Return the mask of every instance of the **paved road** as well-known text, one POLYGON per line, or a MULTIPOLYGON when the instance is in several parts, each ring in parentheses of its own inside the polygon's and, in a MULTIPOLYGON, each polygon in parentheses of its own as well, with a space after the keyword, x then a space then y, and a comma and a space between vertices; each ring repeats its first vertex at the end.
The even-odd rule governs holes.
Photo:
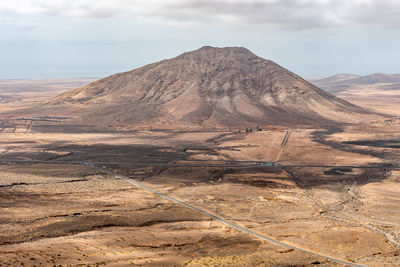
POLYGON ((249 229, 241 226, 233 222, 227 220, 219 216, 180 200, 174 197, 165 194, 147 186, 135 180, 119 174, 114 173, 103 168, 96 167, 89 163, 86 163, 85 165, 104 173, 111 175, 115 177, 126 181, 140 188, 153 193, 166 199, 184 206, 195 211, 205 215, 228 226, 251 235, 256 237, 267 241, 277 245, 282 246, 302 252, 316 256, 328 259, 338 263, 350 266, 360 267, 365 265, 358 264, 344 260, 336 258, 332 256, 321 254, 320 253, 304 249, 272 238, 249 229))
MULTIPOLYGON (((179 204, 207 216, 228 226, 274 244, 316 256, 328 259, 344 265, 358 267, 366 265, 358 264, 341 259, 336 258, 332 256, 321 254, 320 253, 305 249, 277 240, 239 225, 224 218, 197 207, 149 187, 135 180, 119 174, 114 173, 104 168, 96 167, 94 164, 106 165, 110 163, 101 163, 78 161, 54 161, 36 160, 0 159, 0 162, 7 163, 41 163, 64 164, 79 164, 84 165, 115 177, 126 181, 142 189, 179 204)), ((194 166, 219 166, 215 165, 199 164, 194 166)), ((160 164, 142 163, 137 163, 138 165, 142 165, 146 164, 151 165, 158 165, 160 164)), ((163 164, 163 166, 177 166, 177 164, 163 164)), ((260 167, 260 165, 256 165, 245 165, 247 166, 260 167)), ((222 165, 220 166, 231 167, 231 165, 222 165)), ((179 164, 182 166, 188 166, 188 164, 179 164)), ((277 166, 267 166, 270 167, 279 167, 277 166)), ((118 165, 122 163, 114 163, 118 165)), ((236 165, 242 167, 244 165, 236 165)))
MULTIPOLYGON (((12 159, 0 158, 0 163, 37 163, 60 164, 84 164, 91 163, 97 165, 126 165, 149 166, 179 167, 215 167, 238 168, 258 168, 262 167, 269 168, 296 167, 319 168, 358 168, 362 169, 373 168, 383 168, 382 166, 378 166, 346 165, 319 165, 297 164, 277 164, 273 162, 257 161, 237 161, 222 163, 216 163, 212 164, 206 163, 188 163, 158 162, 115 162, 93 161, 77 161, 55 160, 34 160, 12 159)), ((398 169, 398 167, 389 166, 390 169, 398 169)), ((214 161, 217 162, 222 162, 220 161, 214 161)))

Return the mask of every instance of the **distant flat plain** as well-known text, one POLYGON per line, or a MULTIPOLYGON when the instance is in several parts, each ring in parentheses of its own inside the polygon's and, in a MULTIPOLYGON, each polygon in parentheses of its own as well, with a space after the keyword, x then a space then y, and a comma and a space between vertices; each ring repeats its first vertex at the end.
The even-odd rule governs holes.
POLYGON ((320 79, 310 79, 311 82, 334 95, 367 109, 371 109, 382 113, 396 116, 400 116, 400 75, 393 74, 395 75, 377 73, 365 76, 361 76, 348 74, 339 74, 331 77, 320 79))
MULTIPOLYGON (((86 130, 82 131, 70 124, 68 133, 55 131, 63 122, 35 122, 11 120, 0 116, 0 159, 63 161, 124 162, 118 165, 102 164, 98 167, 127 176, 161 192, 216 214, 242 226, 280 241, 322 254, 349 261, 372 266, 400 266, 400 172, 391 165, 398 164, 400 119, 390 119, 324 129, 272 127, 249 133, 224 129, 200 132, 143 130, 106 132, 86 130), (202 163, 216 161, 275 161, 280 164, 347 165, 377 166, 375 168, 267 168, 177 167, 128 165, 137 162, 179 162, 178 158, 202 163), (284 144, 289 129, 291 134, 284 144)), ((0 266, 178 266, 313 266, 342 266, 325 258, 274 245, 228 227, 205 216, 149 193, 113 176, 82 165, 8 162, 0 164, 0 266)), ((89 80, 53 80, 49 83, 36 81, 2 81, 9 89, 1 91, 10 98, 0 105, 0 111, 18 109, 29 104, 37 104, 63 91, 89 82, 89 80)))
POLYGON ((1 106, 0 109, 11 108, 21 106, 26 106, 30 104, 40 103, 41 102, 57 95, 65 91, 73 89, 87 84, 97 79, 94 78, 75 78, 73 79, 39 79, 35 80, 25 79, 20 79, 0 80, 0 102, 1 106))

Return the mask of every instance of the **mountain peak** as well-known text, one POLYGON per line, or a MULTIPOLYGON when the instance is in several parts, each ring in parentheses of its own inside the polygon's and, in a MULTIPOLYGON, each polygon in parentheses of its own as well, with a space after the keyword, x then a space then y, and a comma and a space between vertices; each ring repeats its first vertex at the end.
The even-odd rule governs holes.
POLYGON ((62 94, 50 101, 50 104, 69 104, 81 105, 87 115, 85 120, 111 124, 154 125, 194 126, 209 127, 228 126, 241 127, 245 125, 317 125, 339 121, 349 121, 349 114, 365 114, 364 110, 325 92, 304 80, 295 74, 273 62, 257 56, 244 47, 225 47, 221 48, 206 46, 194 51, 187 52, 177 57, 148 65, 131 71, 110 76, 83 87, 62 94))
POLYGON ((218 47, 208 46, 204 46, 196 50, 192 51, 194 53, 204 51, 213 51, 217 53, 229 52, 234 53, 246 53, 253 54, 251 51, 244 47, 236 47, 238 46, 230 47, 218 47))
POLYGON ((189 56, 206 57, 230 57, 235 58, 239 57, 244 58, 259 58, 249 50, 247 48, 241 47, 220 47, 204 46, 196 50, 187 52, 181 55, 181 57, 189 56))

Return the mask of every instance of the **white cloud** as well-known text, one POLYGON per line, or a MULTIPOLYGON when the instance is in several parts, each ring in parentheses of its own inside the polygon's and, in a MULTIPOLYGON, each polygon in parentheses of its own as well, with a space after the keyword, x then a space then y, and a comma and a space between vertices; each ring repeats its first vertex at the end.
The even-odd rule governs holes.
POLYGON ((400 1, 396 0, 13 0, 0 0, 0 12, 24 14, 46 14, 68 16, 99 17, 109 17, 123 14, 128 15, 154 18, 155 17, 179 23, 194 22, 204 23, 215 22, 241 27, 253 27, 296 30, 307 30, 316 28, 356 26, 361 27, 375 27, 400 28, 400 1))

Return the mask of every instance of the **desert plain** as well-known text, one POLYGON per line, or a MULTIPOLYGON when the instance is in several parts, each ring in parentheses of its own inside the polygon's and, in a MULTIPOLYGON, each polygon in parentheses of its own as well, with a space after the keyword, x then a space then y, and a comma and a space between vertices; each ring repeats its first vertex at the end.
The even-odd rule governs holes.
MULTIPOLYGON (((394 117, 366 120, 358 123, 333 125, 324 127, 289 127, 272 125, 249 131, 244 128, 184 129, 158 129, 151 127, 132 130, 101 128, 77 123, 75 118, 41 120, 4 116, 0 120, 0 266, 314 266, 345 266, 349 265, 384 266, 400 266, 400 119, 394 117), (226 224, 219 217, 252 232, 285 244, 274 243, 226 224), (217 217, 212 217, 164 197, 172 197, 217 217), (129 181, 136 181, 145 187, 139 187, 129 181), (159 195, 145 188, 155 189, 159 195)), ((0 109, 7 114, 21 110, 32 96, 28 89, 23 100, 0 103, 0 109)), ((371 99, 368 108, 374 108, 375 99, 371 99)), ((61 114, 43 114, 56 119, 61 114)))

